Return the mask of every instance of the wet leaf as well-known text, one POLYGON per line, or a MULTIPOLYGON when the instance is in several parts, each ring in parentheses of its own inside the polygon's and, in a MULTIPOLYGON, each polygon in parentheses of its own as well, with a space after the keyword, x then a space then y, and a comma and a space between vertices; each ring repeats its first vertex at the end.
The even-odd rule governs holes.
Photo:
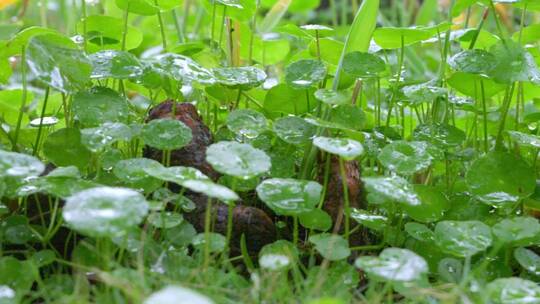
POLYGON ((384 61, 379 57, 375 55, 367 53, 357 52, 353 52, 345 55, 343 63, 343 68, 345 72, 356 78, 362 78, 377 77, 386 70, 386 65, 384 61))
POLYGON ((496 57, 492 54, 484 50, 478 49, 474 49, 472 50, 466 50, 459 53, 455 55, 450 59, 449 63, 452 68, 457 71, 474 74, 482 74, 487 75, 495 68, 496 62, 496 57))
POLYGON ((279 119, 275 121, 273 127, 274 131, 279 138, 288 143, 296 145, 301 145, 310 142, 312 138, 316 133, 316 127, 313 125, 308 123, 303 119, 299 117, 293 116, 287 116, 279 119))
POLYGON ((242 144, 235 142, 227 142, 223 141, 209 146, 206 152, 206 160, 211 164, 213 168, 222 173, 244 179, 249 179, 267 172, 271 166, 271 161, 264 151, 254 148, 248 144, 242 144))
POLYGON ((535 275, 540 275, 540 256, 533 251, 527 248, 519 247, 514 250, 514 257, 519 264, 526 270, 531 273, 535 275))
POLYGON ((514 277, 509 278, 503 278, 497 279, 489 283, 485 291, 487 298, 493 303, 499 304, 510 303, 522 304, 540 302, 540 287, 535 283, 531 281, 514 277))
POLYGON ((340 91, 336 91, 329 89, 319 89, 314 93, 315 98, 319 100, 324 103, 331 105, 340 105, 349 103, 351 99, 350 95, 349 97, 345 92, 340 91))
POLYGON ((492 237, 490 227, 479 221, 443 221, 438 223, 435 228, 435 240, 438 246, 444 251, 459 257, 466 257, 471 256, 488 248, 492 243, 492 237))
POLYGON ((354 159, 359 156, 364 152, 363 146, 358 142, 354 140, 345 138, 316 137, 313 140, 313 145, 326 152, 340 156, 344 159, 349 160, 354 159))
POLYGON ((230 130, 236 134, 250 139, 258 136, 267 129, 267 121, 264 115, 254 110, 248 109, 239 109, 241 110, 236 110, 230 113, 227 118, 227 126, 230 130))
POLYGON ((285 72, 285 80, 289 86, 299 89, 307 88, 311 87, 315 85, 324 79, 327 71, 325 65, 321 61, 309 59, 304 59, 293 63, 286 67, 285 72))
POLYGON ((181 121, 173 119, 155 119, 144 125, 142 129, 141 137, 148 146, 161 150, 170 150, 179 149, 190 143, 192 139, 192 130, 181 121))
POLYGON ((332 225, 332 220, 329 214, 322 210, 317 208, 307 212, 299 215, 299 220, 301 225, 306 228, 321 231, 326 231, 330 229, 332 225))
POLYGON ((127 122, 127 119, 129 112, 127 101, 115 91, 111 89, 103 87, 95 87, 87 91, 82 91, 75 94, 73 98, 72 109, 75 118, 85 126, 94 127, 106 122, 127 122))
POLYGON ((171 73, 175 80, 181 81, 187 83, 196 82, 205 85, 211 85, 217 82, 212 72, 202 66, 189 57, 176 54, 167 53, 156 57, 152 62, 154 63, 157 68, 165 74, 171 73))
POLYGON ((143 67, 136 57, 130 53, 121 51, 109 50, 103 50, 90 55, 88 55, 93 67, 92 71, 91 78, 96 79, 112 78, 115 79, 128 79, 140 76, 143 72, 143 67))
POLYGON ((195 291, 179 286, 168 286, 150 295, 143 303, 146 304, 174 304, 179 303, 202 304, 211 304, 214 302, 207 297, 195 291))
POLYGON ((113 169, 113 174, 128 186, 135 189, 143 189, 146 191, 151 191, 156 189, 160 186, 161 182, 155 178, 147 174, 148 171, 155 168, 161 168, 162 166, 160 163, 154 160, 143 158, 134 158, 132 159, 122 160, 116 163, 113 169))
POLYGON ((149 206, 143 195, 133 190, 124 188, 102 187, 98 187, 82 191, 68 198, 63 209, 63 217, 68 225, 79 232, 90 236, 99 237, 112 237, 125 234, 127 230, 134 227, 142 222, 148 211, 149 206))
POLYGON ((381 164, 391 171, 404 175, 411 175, 415 173, 426 169, 431 165, 433 158, 428 151, 428 143, 416 141, 411 142, 405 141, 395 141, 384 147, 378 157, 381 164))
POLYGON ((392 248, 386 248, 380 253, 378 257, 373 257, 367 256, 358 258, 355 262, 355 266, 363 270, 371 276, 380 280, 385 280, 396 282, 403 282, 414 281, 419 279, 428 272, 428 265, 424 259, 408 249, 392 248))
POLYGON ((274 178, 263 181, 256 189, 259 198, 270 208, 275 212, 282 215, 298 215, 312 210, 316 207, 320 200, 322 186, 316 182, 292 179, 274 178))
POLYGON ((27 47, 27 63, 30 70, 38 79, 53 88, 65 93, 72 93, 85 87, 89 81, 92 68, 90 60, 76 46, 69 38, 58 35, 49 34, 37 36, 31 39, 27 47))
POLYGON ((360 209, 352 208, 349 215, 350 217, 360 224, 374 230, 381 230, 385 228, 389 219, 383 215, 373 214, 365 210, 360 209))
POLYGON ((317 251, 326 259, 331 261, 335 261, 342 260, 348 257, 351 253, 347 242, 342 236, 334 234, 326 233, 312 235, 309 237, 309 241, 314 244, 317 251))
POLYGON ((119 141, 129 141, 133 136, 132 129, 128 126, 122 123, 104 123, 98 127, 94 128, 81 129, 81 141, 84 146, 93 152, 97 152, 119 141))
POLYGON ((394 177, 368 177, 363 179, 368 193, 368 201, 371 197, 380 203, 387 202, 395 202, 413 206, 420 205, 421 203, 420 199, 410 184, 404 179, 395 175, 394 177))
POLYGON ((471 193, 484 203, 499 207, 517 202, 520 199, 528 196, 533 193, 536 185, 534 173, 527 163, 512 154, 501 152, 490 152, 472 163, 467 173, 466 178, 467 184, 471 193))
POLYGON ((227 87, 245 90, 249 90, 262 84, 267 77, 265 72, 255 67, 233 67, 231 68, 216 68, 212 69, 212 73, 213 72, 218 83, 227 87))
POLYGON ((88 166, 91 155, 90 151, 82 144, 80 129, 70 128, 64 128, 49 134, 43 146, 43 153, 47 158, 50 161, 57 166, 75 166, 82 170, 87 166, 88 166))
POLYGON ((500 242, 515 245, 528 246, 538 241, 540 237, 540 224, 537 219, 530 217, 515 217, 511 218, 503 219, 492 227, 493 234, 500 242))

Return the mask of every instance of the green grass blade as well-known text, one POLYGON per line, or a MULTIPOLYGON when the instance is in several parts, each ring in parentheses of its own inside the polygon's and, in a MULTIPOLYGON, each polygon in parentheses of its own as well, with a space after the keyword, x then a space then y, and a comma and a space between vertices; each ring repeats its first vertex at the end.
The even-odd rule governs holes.
POLYGON ((343 59, 346 54, 354 51, 367 52, 369 48, 372 37, 376 24, 380 0, 365 0, 360 7, 357 12, 346 39, 345 45, 341 55, 338 68, 336 72, 333 84, 333 88, 335 91, 339 87, 340 81, 340 77, 342 70, 343 59))

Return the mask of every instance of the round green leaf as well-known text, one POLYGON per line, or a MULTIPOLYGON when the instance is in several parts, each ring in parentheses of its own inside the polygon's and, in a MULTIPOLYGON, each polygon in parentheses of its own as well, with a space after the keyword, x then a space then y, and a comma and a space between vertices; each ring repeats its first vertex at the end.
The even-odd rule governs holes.
POLYGON ((180 149, 192 141, 192 130, 181 121, 173 119, 155 119, 144 125, 141 134, 142 138, 147 145, 154 148, 162 150, 169 150, 180 149))
POLYGON ((130 25, 127 26, 127 31, 124 37, 124 21, 120 18, 102 15, 93 15, 87 17, 85 21, 81 21, 77 23, 77 31, 80 33, 84 33, 84 29, 86 26, 86 34, 85 38, 87 42, 87 47, 91 53, 102 50, 123 50, 122 42, 125 36, 125 50, 131 50, 136 48, 143 42, 143 33, 137 28, 130 25))
POLYGON ((270 158, 268 157, 264 151, 254 148, 250 145, 227 141, 223 141, 209 146, 206 151, 206 159, 212 166, 216 170, 221 173, 245 179, 249 179, 262 174, 270 170, 271 164, 270 158))
POLYGON ((115 0, 116 5, 122 10, 126 10, 132 13, 145 16, 149 16, 157 14, 159 12, 159 8, 155 4, 153 1, 147 0, 115 0))
POLYGON ((386 67, 385 62, 379 57, 375 55, 367 53, 359 52, 353 52, 345 55, 343 62, 343 68, 345 72, 356 78, 363 78, 376 77, 380 74, 385 71, 386 67))
POLYGON ((317 251, 326 259, 331 261, 335 261, 342 260, 348 257, 351 253, 349 248, 348 243, 342 236, 334 234, 326 233, 321 233, 323 234, 312 235, 309 237, 309 241, 314 244, 317 251))
POLYGON ((81 140, 82 144, 88 148, 91 152, 97 152, 114 143, 120 141, 128 141, 132 138, 133 134, 132 129, 128 126, 122 123, 104 123, 98 127, 94 128, 81 129, 81 140))
POLYGON ((361 209, 352 208, 350 211, 349 216, 357 222, 362 225, 374 230, 381 230, 385 228, 388 221, 388 217, 381 215, 373 214, 365 210, 361 209))
POLYGON ((299 117, 293 116, 287 116, 279 119, 275 121, 273 127, 274 131, 279 138, 286 142, 291 144, 298 145, 304 144, 310 141, 312 137, 316 134, 316 127, 313 125, 308 123, 303 119, 299 117))
POLYGON ((528 196, 533 193, 536 186, 536 180, 534 172, 525 161, 516 157, 514 154, 494 151, 482 156, 472 163, 466 176, 466 181, 470 191, 474 195, 483 202, 494 206, 498 206, 515 203, 520 199, 528 196))
POLYGON ((87 91, 82 91, 74 95, 72 106, 73 116, 84 125, 89 126, 97 126, 106 122, 127 122, 127 118, 129 114, 129 109, 126 100, 115 91, 111 89, 103 87, 95 87, 87 91))
POLYGON ((426 262, 422 257, 407 249, 395 248, 386 248, 376 257, 366 256, 358 258, 355 262, 355 266, 363 270, 371 276, 380 280, 385 280, 396 282, 403 282, 414 281, 419 279, 428 272, 428 266, 426 262))
POLYGON ((133 159, 122 160, 116 163, 113 169, 114 175, 122 181, 129 187, 137 189, 143 189, 146 191, 151 191, 157 189, 162 182, 146 173, 150 170, 156 168, 160 168, 163 166, 158 162, 152 159, 140 158, 135 158, 133 159))
POLYGON ((491 48, 491 51, 496 58, 496 65, 489 75, 497 82, 506 84, 518 81, 527 82, 540 83, 540 72, 533 56, 519 44, 511 40, 506 40, 498 43, 491 48))
POLYGON ((331 105, 339 105, 346 104, 350 102, 351 98, 349 95, 344 92, 340 91, 336 91, 329 89, 319 89, 314 94, 316 99, 319 100, 324 103, 331 105))
POLYGON ((167 229, 175 227, 179 225, 183 222, 183 218, 181 214, 177 213, 169 212, 158 212, 154 213, 151 213, 147 220, 153 226, 157 228, 162 228, 167 229))
POLYGON ((262 70, 255 67, 231 67, 229 68, 216 68, 212 69, 212 73, 213 72, 218 83, 231 88, 236 88, 244 90, 248 90, 252 88, 256 87, 263 83, 266 78, 266 73, 262 70))
POLYGON ((439 147, 444 148, 455 147, 461 145, 466 138, 465 132, 455 127, 450 125, 440 124, 422 124, 417 127, 414 131, 413 136, 415 140, 428 142, 433 144, 439 147))
POLYGON ((299 220, 301 225, 306 228, 321 231, 326 231, 330 229, 332 225, 332 220, 329 214, 324 211, 317 208, 310 211, 303 213, 299 215, 299 220))
POLYGON ((444 212, 451 208, 447 197, 436 187, 425 185, 414 185, 414 191, 420 200, 421 201, 421 205, 404 205, 403 208, 406 213, 412 218, 417 221, 427 223, 436 221, 442 218, 444 214, 444 212))
POLYGON ((0 150, 0 177, 11 177, 19 179, 24 179, 30 177, 35 177, 40 175, 45 169, 45 165, 38 159, 32 156, 24 154, 0 150))
POLYGON ((56 89, 64 93, 71 93, 84 88, 89 81, 92 68, 89 60, 83 52, 68 38, 63 36, 49 34, 37 36, 31 39, 26 49, 27 55, 27 63, 30 70, 39 80, 56 89))
POLYGON ((526 246, 532 244, 540 238, 540 224, 537 219, 530 217, 516 217, 512 218, 503 219, 492 227, 493 233, 498 240, 503 243, 509 243, 515 245, 519 245, 526 246))
POLYGON ((267 129, 267 121, 264 115, 254 110, 248 109, 239 109, 241 110, 236 110, 230 113, 227 118, 227 127, 233 132, 238 135, 248 138, 254 138, 258 136, 267 129))
POLYGON ((327 71, 325 65, 321 61, 309 59, 304 59, 295 62, 286 67, 285 72, 285 80, 289 86, 299 89, 302 89, 311 87, 323 80, 324 80, 327 71))
POLYGON ((533 251, 527 248, 519 247, 514 250, 514 257, 519 264, 525 269, 529 272, 535 275, 540 275, 540 256, 533 251))
POLYGON ((143 195, 133 190, 124 188, 102 187, 98 187, 82 191, 68 198, 63 209, 63 217, 68 225, 79 232, 90 236, 99 237, 112 237, 125 234, 130 229, 141 223, 148 212, 149 206, 143 195))
POLYGON ((197 292, 183 287, 177 286, 168 286, 150 295, 142 304, 175 304, 179 303, 202 304, 213 304, 213 301, 207 297, 197 292))
POLYGON ((537 283, 524 279, 513 277, 508 278, 500 278, 488 283, 485 291, 490 303, 499 304, 505 304, 509 303, 516 304, 540 303, 540 287, 537 283))
POLYGON ((427 169, 432 164, 432 157, 428 152, 428 144, 425 142, 412 141, 414 142, 400 141, 396 141, 384 147, 378 157, 379 161, 389 170, 404 175, 411 175, 417 172, 427 169))
POLYGON ((368 200, 381 203, 388 202, 397 202, 402 204, 415 206, 421 204, 420 199, 410 184, 404 179, 398 176, 391 177, 368 177, 363 179, 365 185, 368 192, 368 200))
POLYGON ((460 257, 466 257, 471 256, 479 252, 484 250, 490 246, 492 242, 491 228, 480 221, 443 221, 438 223, 435 228, 435 241, 442 250, 453 255, 460 257))
POLYGON ((467 73, 478 74, 489 74, 494 67, 496 63, 496 59, 494 55, 484 50, 478 49, 474 49, 472 50, 466 50, 459 53, 455 55, 450 59, 449 64, 454 70, 463 72, 467 73))
POLYGON ((351 160, 361 155, 364 150, 362 145, 358 142, 354 140, 345 138, 314 137, 313 144, 320 149, 331 154, 339 155, 341 157, 347 160, 351 160))
POLYGON ((210 85, 215 84, 216 80, 212 72, 202 66, 189 57, 176 54, 169 54, 171 53, 158 56, 152 61, 160 71, 166 74, 170 73, 175 80, 182 81, 186 83, 196 82, 203 85, 210 85))
POLYGON ((520 145, 523 146, 535 148, 540 148, 540 137, 536 135, 524 133, 516 131, 507 131, 507 132, 514 141, 520 145))
POLYGON ((73 128, 64 128, 49 134, 43 146, 43 152, 46 157, 57 166, 75 166, 81 169, 85 168, 89 163, 91 155, 90 151, 82 144, 80 130, 73 128))
POLYGON ((96 79, 112 78, 115 79, 128 79, 140 76, 143 72, 143 67, 136 57, 130 53, 122 51, 108 50, 103 50, 90 55, 88 55, 93 67, 92 71, 91 78, 96 79))
POLYGON ((200 250, 204 250, 207 245, 210 251, 211 252, 220 252, 224 250, 226 246, 226 238, 222 235, 218 233, 214 233, 210 232, 211 233, 199 233, 193 238, 192 243, 194 247, 200 250), (208 246, 207 244, 208 241, 208 246))
POLYGON ((322 186, 316 182, 292 179, 274 178, 263 181, 256 189, 258 195, 261 200, 276 213, 283 215, 298 215, 312 210, 316 207, 320 200, 322 190, 322 186))
POLYGON ((410 223, 406 223, 404 227, 406 232, 413 238, 422 242, 430 242, 434 240, 434 232, 427 227, 426 225, 413 222, 408 222, 410 223))

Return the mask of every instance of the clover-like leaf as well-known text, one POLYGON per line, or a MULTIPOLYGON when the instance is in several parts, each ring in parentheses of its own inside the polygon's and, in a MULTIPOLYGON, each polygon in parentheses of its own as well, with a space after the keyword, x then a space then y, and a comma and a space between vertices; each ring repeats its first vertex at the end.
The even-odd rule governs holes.
POLYGON ((141 136, 146 144, 154 148, 162 150, 169 150, 180 149, 192 141, 192 130, 182 122, 174 119, 156 119, 151 121, 143 126, 141 136))
POLYGON ((375 55, 367 53, 357 52, 352 52, 347 54, 346 54, 343 60, 343 67, 344 71, 353 76, 357 78, 366 78, 375 77, 379 75, 385 71, 386 67, 385 62, 379 57, 375 55))
POLYGON ((292 87, 300 89, 307 88, 313 86, 324 79, 327 71, 325 65, 321 61, 309 59, 304 59, 295 62, 286 67, 285 74, 285 82, 292 87))
POLYGON ((345 138, 336 138, 324 137, 320 136, 313 139, 313 144, 320 149, 326 152, 340 156, 344 159, 349 160, 353 159, 359 156, 363 153, 364 149, 362 145, 358 142, 354 140, 345 138))
POLYGON ((316 128, 314 125, 310 124, 303 119, 299 117, 293 116, 287 116, 279 119, 275 121, 273 127, 274 131, 279 138, 286 142, 291 144, 298 145, 304 144, 311 141, 311 139, 316 133, 316 128))
POLYGON ((231 67, 229 68, 216 68, 212 69, 212 73, 213 72, 218 83, 231 88, 236 88, 244 90, 248 90, 252 88, 256 87, 263 83, 266 78, 266 73, 262 70, 255 67, 231 67))
POLYGON ((335 261, 342 260, 348 257, 351 253, 349 248, 348 243, 342 236, 335 234, 325 233, 313 235, 309 236, 309 241, 314 244, 317 251, 326 259, 331 261, 335 261))
POLYGON ((407 249, 395 248, 386 248, 380 253, 378 257, 374 257, 366 256, 358 258, 355 262, 356 267, 361 269, 376 279, 395 282, 406 282, 418 280, 423 275, 428 272, 428 266, 426 262, 422 257, 407 249))
POLYGON ((526 162, 512 154, 503 152, 493 151, 479 158, 473 162, 468 171, 466 177, 467 184, 471 193, 484 203, 496 206, 502 206, 515 203, 520 199, 528 196, 533 193, 536 185, 535 176, 533 171, 526 162))
POLYGON ((395 141, 384 147, 378 157, 379 160, 386 168, 399 174, 410 175, 428 168, 431 164, 433 159, 428 150, 428 144, 425 142, 412 141, 414 142, 400 141, 395 141))
POLYGON ((525 279, 514 277, 508 278, 500 278, 493 281, 488 284, 485 293, 488 301, 492 303, 501 304, 509 303, 516 304, 524 304, 540 302, 540 286, 536 283, 525 279))
POLYGON ((238 135, 243 136, 247 138, 254 138, 258 136, 267 129, 267 121, 264 115, 254 110, 248 109, 239 109, 241 110, 236 110, 230 113, 227 118, 227 125, 228 129, 238 135))
POLYGON ((219 172, 244 179, 248 179, 262 174, 268 171, 271 166, 271 161, 264 151, 254 148, 248 144, 243 144, 235 142, 231 142, 223 141, 209 146, 206 151, 206 160, 219 172))
POLYGON ((493 240, 490 227, 479 221, 443 221, 438 223, 435 228, 435 241, 442 250, 458 257, 469 257, 487 248, 491 245, 493 240))
POLYGON ((320 201, 322 186, 316 182, 292 179, 274 178, 263 181, 256 189, 259 198, 271 209, 278 214, 287 215, 299 215, 299 214, 311 211, 320 201))
POLYGON ((98 187, 85 190, 67 198, 66 203, 63 209, 63 217, 68 225, 79 232, 90 236, 99 237, 112 237, 124 234, 129 229, 141 223, 148 212, 149 207, 147 202, 143 195, 133 190, 125 188, 103 187, 98 187))

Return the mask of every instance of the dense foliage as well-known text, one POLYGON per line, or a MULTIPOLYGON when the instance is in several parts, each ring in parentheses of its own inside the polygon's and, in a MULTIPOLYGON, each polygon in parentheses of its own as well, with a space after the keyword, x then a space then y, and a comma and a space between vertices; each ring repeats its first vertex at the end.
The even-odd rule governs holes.
POLYGON ((27 303, 335 303, 540 303, 540 192, 538 158, 540 145, 540 1, 536 0, 362 0, 0 0, 0 304, 27 303))

